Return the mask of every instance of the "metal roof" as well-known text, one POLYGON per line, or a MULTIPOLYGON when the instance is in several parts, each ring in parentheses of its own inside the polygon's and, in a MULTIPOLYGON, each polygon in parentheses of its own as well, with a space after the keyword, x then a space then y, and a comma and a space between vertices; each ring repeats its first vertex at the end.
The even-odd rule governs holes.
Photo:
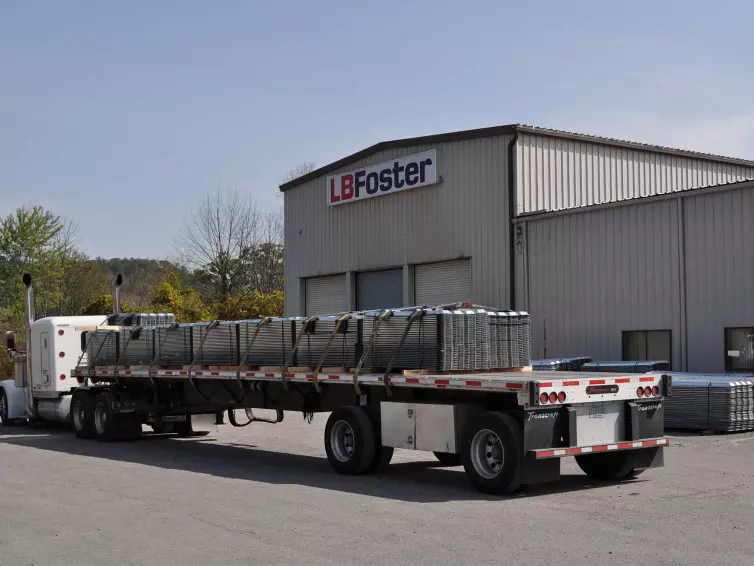
POLYGON ((675 155, 715 162, 730 163, 754 167, 754 161, 712 154, 624 140, 521 124, 506 125, 413 137, 380 142, 310 172, 302 176, 280 185, 280 190, 284 191, 326 174, 330 173, 370 155, 383 150, 426 144, 450 142, 518 133, 525 133, 595 143, 608 146, 628 148, 649 152, 675 155))

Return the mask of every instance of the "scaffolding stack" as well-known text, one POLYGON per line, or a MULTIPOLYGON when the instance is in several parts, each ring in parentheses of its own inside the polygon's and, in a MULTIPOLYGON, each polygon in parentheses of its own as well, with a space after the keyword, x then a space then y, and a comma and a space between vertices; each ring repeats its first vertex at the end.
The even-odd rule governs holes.
POLYGON ((183 324, 174 323, 152 326, 134 325, 135 318, 111 318, 111 322, 123 322, 124 326, 85 332, 85 348, 89 366, 125 366, 148 365, 168 368, 209 366, 226 367, 245 366, 369 368, 375 370, 483 371, 521 368, 529 365, 531 344, 530 316, 526 313, 472 306, 467 308, 415 308, 346 313, 334 316, 310 317, 287 317, 232 321, 220 321, 183 324))

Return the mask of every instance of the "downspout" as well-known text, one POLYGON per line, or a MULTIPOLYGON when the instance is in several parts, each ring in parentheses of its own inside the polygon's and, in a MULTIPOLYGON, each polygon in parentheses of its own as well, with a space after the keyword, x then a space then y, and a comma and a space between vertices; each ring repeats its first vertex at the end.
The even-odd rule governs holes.
POLYGON ((509 308, 516 311, 516 290, 515 267, 516 252, 515 235, 515 228, 514 221, 516 217, 516 180, 515 167, 516 159, 515 150, 519 135, 518 129, 514 127, 514 133, 508 145, 507 165, 508 173, 508 205, 509 227, 509 308))

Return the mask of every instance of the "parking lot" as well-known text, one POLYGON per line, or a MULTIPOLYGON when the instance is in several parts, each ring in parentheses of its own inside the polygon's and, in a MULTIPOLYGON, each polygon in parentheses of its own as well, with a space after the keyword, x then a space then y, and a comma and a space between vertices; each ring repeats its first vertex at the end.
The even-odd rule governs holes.
POLYGON ((530 489, 510 498, 491 498, 470 489, 461 468, 439 468, 430 455, 399 451, 387 473, 365 477, 343 477, 332 472, 324 456, 322 436, 326 415, 317 415, 311 425, 303 422, 298 414, 287 414, 283 424, 234 429, 229 426, 211 427, 210 435, 183 440, 151 435, 137 443, 108 444, 79 440, 61 429, 11 427, 0 431, 0 565, 129 564, 381 564, 513 564, 521 562, 588 564, 693 564, 740 565, 754 562, 754 435, 680 436, 666 452, 666 468, 645 472, 638 480, 620 485, 602 485, 589 481, 571 461, 565 460, 560 484, 530 489))

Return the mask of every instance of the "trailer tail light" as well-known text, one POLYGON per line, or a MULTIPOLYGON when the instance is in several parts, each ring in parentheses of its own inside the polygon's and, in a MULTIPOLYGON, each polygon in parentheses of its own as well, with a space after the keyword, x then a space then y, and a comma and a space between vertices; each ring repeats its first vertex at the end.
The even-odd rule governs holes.
POLYGON ((648 386, 647 385, 644 389, 644 396, 646 397, 650 397, 652 394, 652 388, 648 386))
POLYGON ((62 351, 58 354, 60 358, 64 358, 65 356, 65 352, 62 352, 62 351))
POLYGON ((556 403, 558 399, 558 397, 556 393, 555 392, 551 392, 549 395, 549 402, 552 403, 556 403))
POLYGON ((566 393, 561 391, 562 392, 558 393, 558 400, 560 403, 564 403, 566 400, 566 393))
POLYGON ((644 396, 644 390, 642 387, 638 387, 637 390, 637 396, 641 398, 642 397, 644 396))
POLYGON ((660 392, 660 390, 658 386, 654 386, 652 389, 652 394, 655 396, 659 396, 660 392))
POLYGON ((548 394, 546 393, 541 393, 540 398, 540 404, 547 404, 549 399, 548 394))

